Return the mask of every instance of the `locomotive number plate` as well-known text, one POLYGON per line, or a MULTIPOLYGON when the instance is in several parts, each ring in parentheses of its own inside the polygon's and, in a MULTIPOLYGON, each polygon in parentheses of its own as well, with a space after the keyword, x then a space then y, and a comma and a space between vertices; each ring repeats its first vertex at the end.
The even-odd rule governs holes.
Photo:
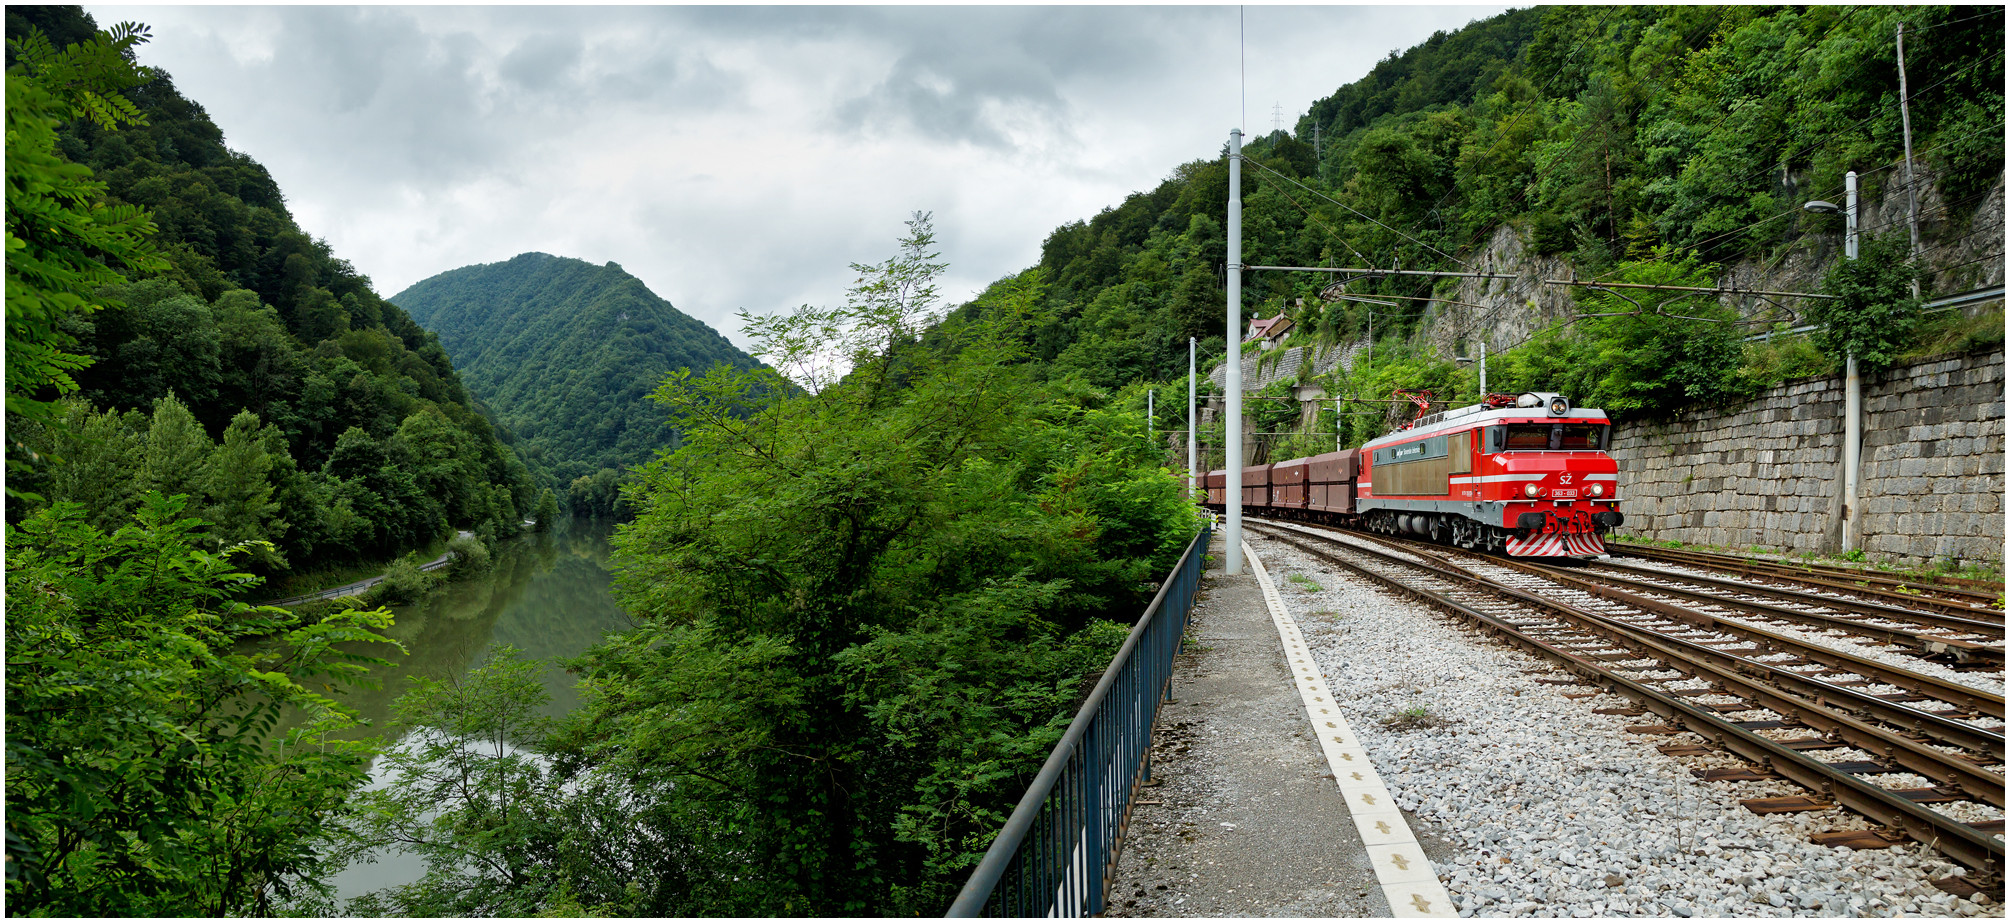
POLYGON ((1552 491, 1552 497, 1561 498, 1573 499, 1577 497, 1578 491, 1574 489, 1558 489, 1552 491))

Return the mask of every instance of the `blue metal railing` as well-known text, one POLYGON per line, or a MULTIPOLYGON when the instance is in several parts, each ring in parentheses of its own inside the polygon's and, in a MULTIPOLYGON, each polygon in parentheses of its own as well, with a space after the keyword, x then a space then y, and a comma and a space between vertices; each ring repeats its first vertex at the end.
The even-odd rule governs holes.
POLYGON ((1102 911, 1135 794, 1147 775, 1152 728, 1170 682, 1173 664, 1188 621, 1211 534, 1211 521, 1194 539, 1097 684, 947 913, 951 917, 1000 916, 1027 917, 1096 915, 1102 911))

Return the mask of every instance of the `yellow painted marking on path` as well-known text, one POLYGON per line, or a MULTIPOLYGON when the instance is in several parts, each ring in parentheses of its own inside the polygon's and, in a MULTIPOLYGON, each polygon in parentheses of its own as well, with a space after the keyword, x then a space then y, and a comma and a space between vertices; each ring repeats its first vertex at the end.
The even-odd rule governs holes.
MULTIPOLYGON (((1450 907, 1450 898, 1429 864, 1418 866, 1416 856, 1423 854, 1407 824, 1395 813, 1381 809, 1376 794, 1383 790, 1372 763, 1356 760, 1354 753, 1334 747, 1325 752, 1336 779, 1341 778, 1342 765, 1361 763, 1359 770, 1346 773, 1355 783, 1374 783, 1368 792, 1361 792, 1361 803, 1373 807, 1373 811, 1355 811, 1357 820, 1380 814, 1371 823, 1383 842, 1373 848, 1379 851, 1391 845, 1418 851, 1414 854, 1391 854, 1391 861, 1375 863, 1376 874, 1395 917, 1452 915, 1445 911, 1431 912, 1434 906, 1450 907), (1401 883, 1386 880, 1390 875, 1401 876, 1401 883)), ((1288 660, 1295 656, 1302 672, 1296 679, 1309 718, 1315 722, 1324 720, 1329 730, 1345 731, 1345 718, 1329 706, 1327 680, 1309 660, 1302 634, 1261 562, 1245 542, 1243 554, 1260 586, 1288 660)), ((1343 734, 1328 735, 1333 744, 1348 745, 1343 734)), ((1366 825, 1356 828, 1366 835, 1375 836, 1366 825)))

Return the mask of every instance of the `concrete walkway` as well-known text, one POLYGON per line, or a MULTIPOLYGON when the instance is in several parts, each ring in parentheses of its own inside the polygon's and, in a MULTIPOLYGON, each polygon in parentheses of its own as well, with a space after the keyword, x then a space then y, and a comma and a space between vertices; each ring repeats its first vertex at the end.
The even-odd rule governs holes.
POLYGON ((1152 781, 1142 790, 1110 894, 1110 916, 1227 916, 1368 917, 1452 915, 1435 906, 1427 915, 1410 906, 1393 909, 1308 715, 1262 589, 1253 573, 1223 577, 1224 545, 1217 532, 1187 648, 1176 662, 1172 702, 1164 707, 1152 750, 1152 781))

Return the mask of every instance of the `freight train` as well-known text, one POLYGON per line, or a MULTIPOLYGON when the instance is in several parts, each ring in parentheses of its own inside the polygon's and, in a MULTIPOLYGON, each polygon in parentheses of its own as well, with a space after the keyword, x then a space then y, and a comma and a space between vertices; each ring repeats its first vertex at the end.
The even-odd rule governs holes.
MULTIPOLYGON (((1328 523, 1390 534, 1409 534, 1464 548, 1520 556, 1582 557, 1605 554, 1603 535, 1624 522, 1617 494, 1617 464, 1608 454, 1611 424, 1602 410, 1575 408, 1561 394, 1536 392, 1517 395, 1491 394, 1478 404, 1421 416, 1396 432, 1351 449, 1242 469, 1242 507, 1254 515, 1328 523)), ((1226 507, 1226 470, 1206 473, 1207 505, 1218 511, 1226 507)), ((1428 411, 1429 393, 1419 392, 1423 408, 1428 411)))

